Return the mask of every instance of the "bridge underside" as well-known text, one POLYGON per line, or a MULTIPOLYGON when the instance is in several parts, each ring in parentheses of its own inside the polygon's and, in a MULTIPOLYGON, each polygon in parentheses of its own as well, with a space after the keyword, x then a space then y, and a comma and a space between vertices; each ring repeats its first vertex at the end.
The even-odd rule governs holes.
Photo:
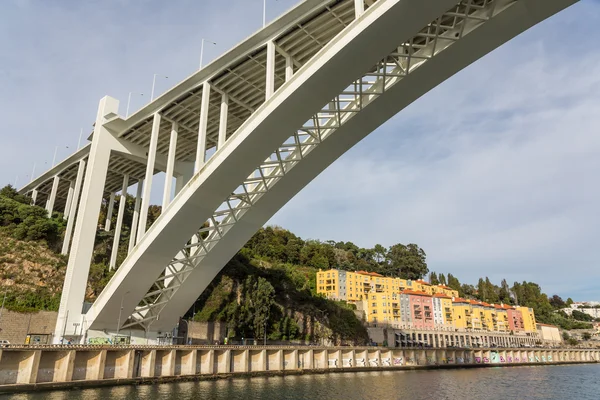
MULTIPOLYGON (((21 191, 25 193, 36 190, 64 197, 65 211, 78 205, 77 212, 67 213, 75 228, 56 336, 60 337, 80 320, 86 330, 113 332, 121 330, 155 337, 158 332, 168 332, 235 253, 269 218, 330 164, 384 122, 443 81, 517 35, 575 2, 571 0, 441 0, 432 3, 420 0, 364 0, 312 1, 303 3, 219 59, 127 119, 118 118, 118 102, 106 97, 101 104, 90 145, 21 191), (122 190, 139 181, 136 233, 131 234, 129 254, 89 311, 82 315, 81 310, 102 197, 122 190), (162 215, 147 228, 147 210, 152 179, 158 171, 164 171, 166 176, 162 215), (54 191, 55 175, 73 184, 59 184, 54 191)), ((118 245, 119 222, 114 231, 118 245)))

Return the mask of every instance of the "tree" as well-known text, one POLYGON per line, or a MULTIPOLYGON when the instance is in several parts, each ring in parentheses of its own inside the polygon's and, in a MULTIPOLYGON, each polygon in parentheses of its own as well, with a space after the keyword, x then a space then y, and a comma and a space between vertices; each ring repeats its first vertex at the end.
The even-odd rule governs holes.
POLYGON ((392 273, 400 278, 417 280, 415 279, 422 279, 428 272, 425 251, 415 244, 404 245, 402 244, 397 244, 390 247, 387 257, 392 273))
POLYGON ((447 284, 446 278, 444 274, 439 274, 439 280, 440 284, 444 285, 448 285, 447 284))
POLYGON ((585 322, 593 321, 593 317, 590 315, 585 313, 578 310, 573 310, 572 315, 573 318, 579 321, 587 321, 585 322))
POLYGON ((566 307, 566 304, 561 297, 555 294, 549 300, 549 301, 553 308, 557 309, 561 309, 566 307))
POLYGON ((447 285, 451 288, 460 292, 461 290, 461 284, 459 280, 451 274, 449 272, 448 276, 448 280, 447 285))
POLYGON ((435 272, 431 272, 429 276, 429 281, 431 285, 439 285, 440 283, 437 275, 435 272))
POLYGON ((381 245, 382 244, 376 244, 373 249, 376 262, 381 265, 386 259, 387 252, 386 248, 381 245))
POLYGON ((0 189, 0 196, 6 197, 10 199, 14 200, 22 204, 27 204, 27 205, 31 204, 32 199, 30 197, 23 195, 19 194, 17 190, 11 185, 8 185, 0 189))
POLYGON ((498 295, 499 299, 499 301, 505 304, 510 304, 512 301, 510 293, 510 289, 506 280, 506 279, 501 280, 501 284, 498 295))
POLYGON ((569 297, 566 301, 566 306, 569 307, 575 302, 572 299, 572 298, 569 297))
POLYGON ((251 284, 252 289, 250 293, 250 305, 249 309, 254 318, 252 319, 254 337, 257 338, 266 337, 266 333, 265 329, 270 316, 270 310, 274 303, 275 291, 272 285, 265 279, 261 277, 257 279, 251 276, 247 278, 251 284))

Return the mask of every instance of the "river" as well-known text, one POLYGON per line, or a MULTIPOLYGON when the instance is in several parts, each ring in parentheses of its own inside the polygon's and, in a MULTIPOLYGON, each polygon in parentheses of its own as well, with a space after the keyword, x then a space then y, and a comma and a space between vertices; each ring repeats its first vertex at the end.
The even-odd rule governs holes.
POLYGON ((500 367, 493 368, 417 371, 390 371, 322 374, 297 376, 245 378, 211 381, 189 382, 134 386, 126 386, 92 389, 31 393, 0 396, 0 399, 21 400, 89 400, 112 399, 184 400, 193 399, 237 400, 264 399, 289 400, 309 399, 314 400, 402 399, 419 400, 423 399, 472 400, 483 399, 488 400, 533 399, 556 400, 600 400, 600 365, 571 365, 562 366, 500 367))

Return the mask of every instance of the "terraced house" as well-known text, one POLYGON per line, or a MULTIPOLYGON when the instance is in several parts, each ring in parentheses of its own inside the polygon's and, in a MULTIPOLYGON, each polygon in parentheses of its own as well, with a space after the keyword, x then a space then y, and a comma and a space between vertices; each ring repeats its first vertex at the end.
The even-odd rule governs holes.
POLYGON ((317 292, 330 299, 346 301, 356 305, 358 310, 362 312, 366 322, 376 326, 387 326, 398 329, 481 332, 530 335, 538 331, 534 313, 531 308, 519 306, 515 307, 504 304, 491 304, 477 300, 460 298, 457 291, 443 285, 432 285, 423 280, 410 280, 388 277, 375 273, 363 271, 344 271, 332 269, 327 271, 320 270, 317 274, 317 292))

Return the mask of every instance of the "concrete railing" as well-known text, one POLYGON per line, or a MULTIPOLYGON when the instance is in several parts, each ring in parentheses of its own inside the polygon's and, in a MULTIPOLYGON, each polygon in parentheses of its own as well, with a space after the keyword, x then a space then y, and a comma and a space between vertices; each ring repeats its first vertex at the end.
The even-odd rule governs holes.
POLYGON ((121 383, 138 380, 156 380, 180 377, 210 376, 219 374, 288 373, 315 370, 327 370, 348 371, 360 369, 385 369, 446 366, 473 366, 489 364, 552 364, 582 362, 599 362, 600 350, 550 349, 419 349, 360 347, 224 346, 75 346, 10 347, 0 351, 0 392, 72 385, 121 383))

